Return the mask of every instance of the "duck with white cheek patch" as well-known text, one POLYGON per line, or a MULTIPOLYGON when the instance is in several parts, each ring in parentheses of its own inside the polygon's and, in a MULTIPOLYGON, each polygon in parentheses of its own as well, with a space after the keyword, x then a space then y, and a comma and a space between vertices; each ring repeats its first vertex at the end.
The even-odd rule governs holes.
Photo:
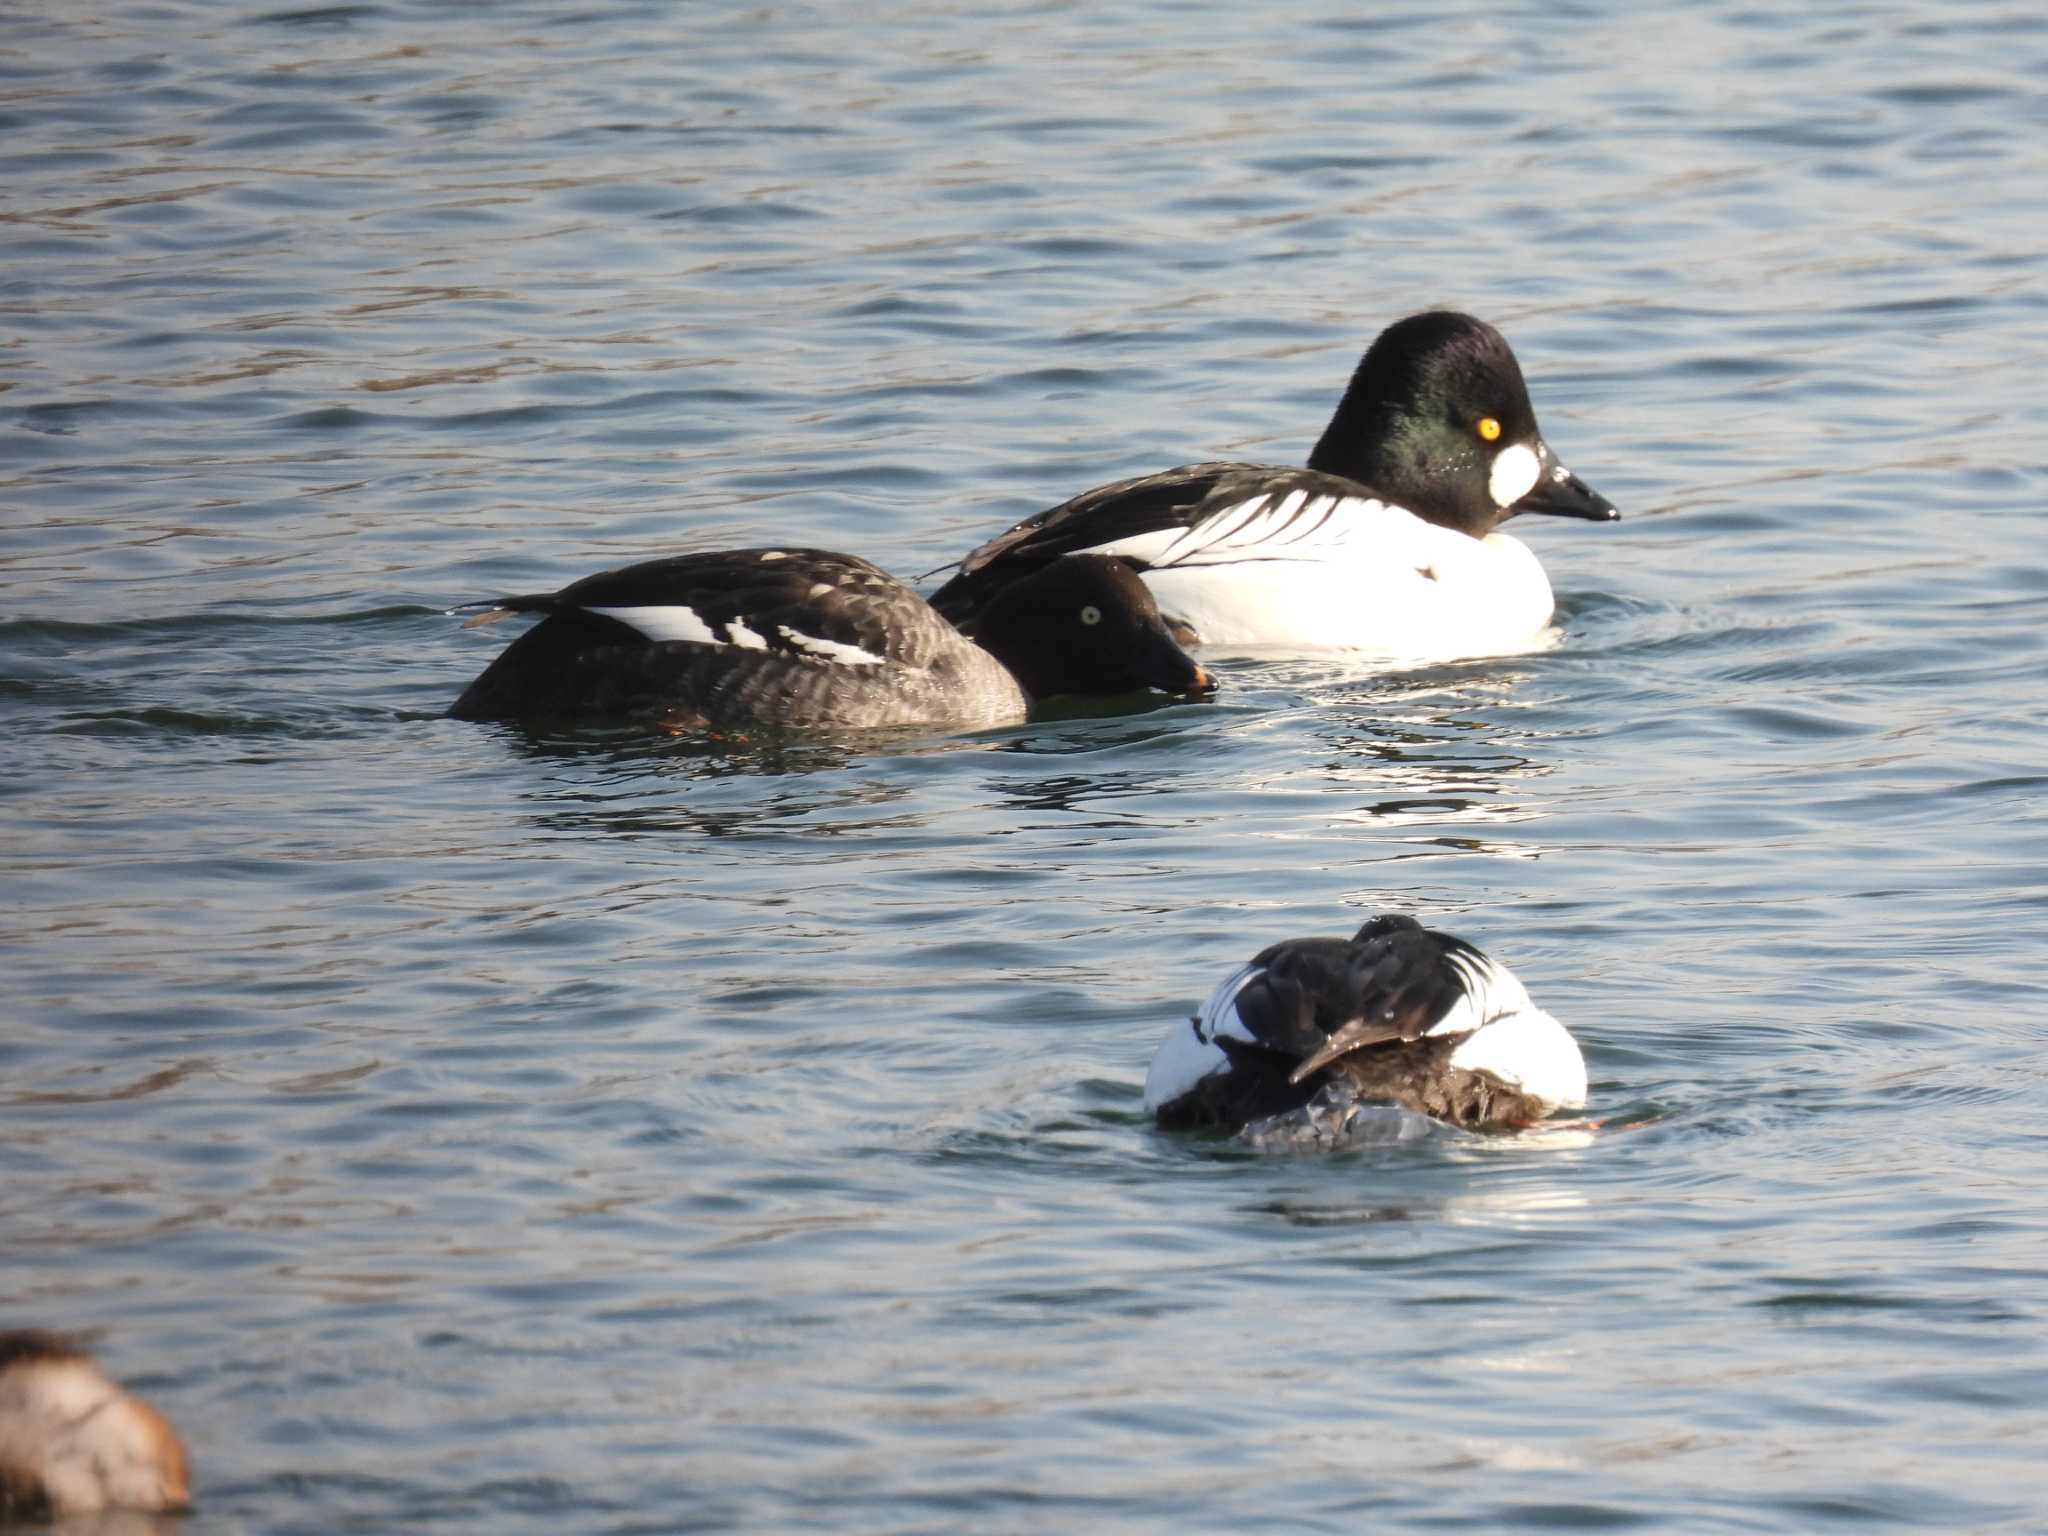
POLYGON ((1073 553, 1114 554, 1139 572, 1181 642, 1226 647, 1350 648, 1394 660, 1425 661, 1516 653, 1545 643, 1555 605, 1548 579, 1530 549, 1498 527, 1523 512, 1611 522, 1617 509, 1562 465, 1540 432, 1517 359, 1497 329, 1468 315, 1433 310, 1391 324, 1367 350, 1305 469, 1229 462, 1199 463, 1101 487, 1028 519, 969 553, 931 601, 947 617, 966 623, 1008 585, 1073 553))

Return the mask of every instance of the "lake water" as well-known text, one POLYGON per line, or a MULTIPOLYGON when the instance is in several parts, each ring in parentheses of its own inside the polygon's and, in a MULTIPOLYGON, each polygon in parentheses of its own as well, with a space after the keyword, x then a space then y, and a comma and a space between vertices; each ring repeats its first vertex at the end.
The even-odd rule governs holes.
POLYGON ((193 1442, 202 1506, 182 1531, 1231 1530, 2036 1531, 2048 1526, 2048 1144, 2027 1105, 2047 1086, 2048 762, 2048 447, 2048 20, 2014 3, 1321 7, 1304 3, 820 7, 371 3, 309 8, 120 1, 14 10, 0 36, 0 742, 8 1025, 0 1039, 0 1322, 82 1330, 193 1442), (1218 700, 967 736, 740 753, 683 742, 548 743, 436 716, 509 636, 461 629, 449 606, 669 551, 772 540, 850 549, 918 576, 1026 513, 1107 479, 1225 454, 1299 463, 1378 327, 1440 302, 1494 319, 1518 348, 1550 440, 1627 520, 1520 526, 1560 591, 1563 637, 1544 654, 1376 676, 1342 657, 1216 657, 1218 700), (1505 959, 1585 1043, 1601 1129, 1287 1157, 1156 1133, 1141 1112, 1142 1071, 1164 1027, 1260 946, 1413 910, 1505 959))

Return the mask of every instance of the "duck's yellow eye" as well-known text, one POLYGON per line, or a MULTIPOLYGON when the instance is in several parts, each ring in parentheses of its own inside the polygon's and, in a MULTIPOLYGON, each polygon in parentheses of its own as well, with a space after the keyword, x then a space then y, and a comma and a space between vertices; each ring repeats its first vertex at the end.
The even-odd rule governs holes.
POLYGON ((1490 416, 1479 418, 1476 424, 1477 433, 1483 441, 1491 442, 1497 440, 1501 434, 1501 426, 1497 419, 1490 416))
POLYGON ((1102 613, 1099 607, 1091 604, 1081 608, 1079 617, 1082 623, 1087 626, 1093 626, 1099 624, 1102 618, 1102 613))

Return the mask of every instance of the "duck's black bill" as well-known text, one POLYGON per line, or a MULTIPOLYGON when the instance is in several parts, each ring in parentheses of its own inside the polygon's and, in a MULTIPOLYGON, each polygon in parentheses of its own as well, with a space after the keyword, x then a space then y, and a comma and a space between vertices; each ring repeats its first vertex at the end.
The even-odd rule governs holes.
POLYGON ((1173 695, 1189 697, 1206 697, 1217 692, 1217 683, 1213 676, 1169 641, 1168 647, 1153 658, 1145 680, 1150 686, 1173 695))
POLYGON ((1620 514, 1615 506, 1560 463, 1545 443, 1539 455, 1540 472, 1537 483, 1512 509, 1517 513, 1535 513, 1604 522, 1619 520, 1620 514))
POLYGON ((1174 623, 1154 610, 1142 622, 1130 660, 1130 673, 1139 685, 1177 696, 1205 697, 1215 693, 1217 686, 1214 677, 1187 654, 1174 630, 1174 623))

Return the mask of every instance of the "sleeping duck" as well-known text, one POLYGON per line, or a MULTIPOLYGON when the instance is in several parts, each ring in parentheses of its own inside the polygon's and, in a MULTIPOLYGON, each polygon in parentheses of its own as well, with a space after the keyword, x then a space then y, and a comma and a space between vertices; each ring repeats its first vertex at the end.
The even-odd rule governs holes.
POLYGON ((1373 917, 1351 937, 1294 938, 1269 946, 1218 984, 1199 1014, 1172 1027, 1152 1060, 1145 1084, 1145 1106, 1162 1128, 1241 1130, 1303 1109, 1327 1089, 1347 1103, 1388 1103, 1467 1130, 1513 1130, 1528 1127, 1559 1109, 1583 1106, 1587 1089, 1586 1065, 1574 1039, 1554 1017, 1535 1007, 1514 975, 1461 938, 1424 927, 1409 916, 1373 917))

